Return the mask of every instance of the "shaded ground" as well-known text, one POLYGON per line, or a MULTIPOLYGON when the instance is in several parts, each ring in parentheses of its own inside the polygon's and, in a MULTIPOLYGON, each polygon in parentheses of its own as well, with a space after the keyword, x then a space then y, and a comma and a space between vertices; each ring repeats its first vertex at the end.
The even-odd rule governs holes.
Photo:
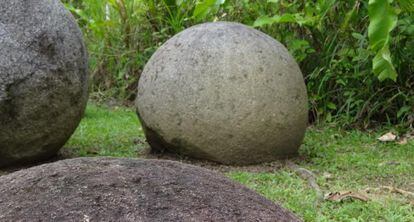
MULTIPOLYGON (((194 165, 209 169, 223 173, 235 172, 236 171, 254 173, 273 173, 278 171, 282 168, 287 165, 287 163, 295 159, 282 159, 278 161, 267 163, 259 164, 244 166, 237 166, 225 165, 218 163, 210 161, 195 159, 190 158, 172 154, 171 153, 157 154, 152 154, 146 151, 141 153, 142 158, 150 159, 169 160, 182 162, 188 164, 194 165)), ((294 158, 298 160, 301 158, 294 158)), ((149 149, 148 147, 144 149, 149 149)))
MULTIPOLYGON (((223 172, 232 179, 238 181, 259 192, 268 198, 279 202, 284 206, 308 221, 414 221, 414 197, 385 189, 382 186, 393 187, 414 193, 414 141, 410 140, 405 144, 401 145, 394 142, 385 143, 379 142, 377 138, 389 130, 383 129, 371 132, 362 132, 357 130, 343 131, 339 129, 334 125, 325 125, 310 128, 307 133, 304 144, 301 148, 299 158, 280 161, 268 164, 244 167, 234 167, 218 165, 214 163, 190 160, 172 156, 151 156, 147 158, 155 158, 172 159, 205 167, 223 172), (346 199, 340 202, 323 201, 319 203, 315 190, 310 187, 307 180, 301 176, 286 163, 293 163, 310 171, 324 194, 332 192, 347 191, 358 192, 368 196, 370 200, 366 202, 353 199, 346 199)), ((90 105, 87 110, 86 116, 78 129, 62 151, 63 157, 92 156, 143 157, 147 146, 137 118, 133 110, 115 106, 107 108, 90 105)))
POLYGON ((60 152, 59 154, 55 156, 50 159, 37 163, 21 165, 15 165, 10 167, 0 168, 0 176, 4 175, 28 168, 37 166, 43 164, 51 163, 57 161, 69 158, 72 158, 73 156, 62 155, 60 152))

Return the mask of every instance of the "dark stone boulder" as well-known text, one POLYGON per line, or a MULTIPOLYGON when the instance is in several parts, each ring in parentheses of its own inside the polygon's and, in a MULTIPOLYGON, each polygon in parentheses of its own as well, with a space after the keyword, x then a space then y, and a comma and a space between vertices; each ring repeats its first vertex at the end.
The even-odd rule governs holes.
POLYGON ((168 151, 195 158, 209 160, 227 164, 243 165, 273 161, 280 158, 297 154, 307 126, 307 95, 304 80, 298 65, 283 45, 266 34, 241 24, 226 22, 217 22, 198 25, 185 30, 169 40, 157 50, 146 65, 139 82, 136 106, 148 140, 154 151, 168 151))
POLYGON ((9 1, 0 1, 0 167, 22 162, 36 162, 54 155, 65 143, 77 127, 83 115, 88 95, 87 53, 83 41, 82 34, 75 20, 58 0, 11 0, 9 1))
POLYGON ((217 173, 202 168, 170 161, 130 159, 100 158, 79 158, 77 159, 65 160, 20 171, 0 177, 0 221, 77 221, 225 221, 284 221, 288 222, 301 221, 293 214, 245 187, 217 173))

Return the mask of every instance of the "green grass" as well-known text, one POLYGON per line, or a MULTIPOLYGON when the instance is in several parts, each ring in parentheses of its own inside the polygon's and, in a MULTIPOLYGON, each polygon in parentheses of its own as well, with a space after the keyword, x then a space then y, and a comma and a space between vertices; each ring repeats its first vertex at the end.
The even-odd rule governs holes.
POLYGON ((143 147, 142 141, 144 137, 143 131, 139 123, 137 116, 133 110, 122 107, 114 107, 110 108, 106 107, 99 107, 95 105, 88 105, 85 116, 78 128, 63 150, 64 152, 68 152, 72 155, 77 156, 103 156, 126 157, 136 157, 143 147))
MULTIPOLYGON (((296 164, 313 172, 317 178, 318 183, 324 193, 347 190, 359 192, 367 188, 377 188, 381 186, 391 186, 414 192, 414 140, 409 141, 406 145, 399 145, 395 143, 381 143, 375 139, 384 131, 366 132, 354 131, 343 131, 334 126, 318 126, 309 128, 301 152, 301 158, 294 160, 296 164), (330 178, 325 178, 327 174, 331 174, 330 178)), ((316 195, 313 189, 309 188, 308 183, 289 168, 285 167, 273 173, 255 173, 235 171, 229 172, 227 176, 248 186, 270 199, 278 202, 298 215, 306 221, 396 221, 407 222, 414 221, 414 197, 405 197, 401 195, 384 191, 376 191, 367 195, 372 199, 367 202, 355 200, 346 200, 342 202, 332 202, 324 201, 316 205, 316 195)), ((84 119, 75 133, 64 149, 74 156, 97 156, 137 157, 145 145, 137 142, 145 138, 134 110, 126 108, 107 108, 89 105, 84 119)))
MULTIPOLYGON (((381 186, 392 186, 414 192, 414 145, 413 141, 405 145, 400 145, 393 143, 381 143, 376 140, 380 133, 365 133, 358 131, 352 131, 344 132, 331 127, 317 128, 319 129, 311 128, 308 132, 300 154, 306 159, 296 163, 301 167, 313 171, 317 177, 317 182, 325 193, 340 191, 362 192, 365 188, 377 188, 381 186), (331 178, 325 178, 324 174, 332 174, 331 178)), ((243 172, 233 172, 229 174, 230 177, 261 193, 270 199, 281 202, 284 206, 300 215, 307 221, 414 221, 414 205, 409 203, 412 199, 383 191, 368 195, 372 200, 367 202, 358 201, 330 202, 326 201, 315 207, 316 193, 308 187, 307 183, 288 168, 286 168, 276 173, 263 173, 255 174, 243 172)))

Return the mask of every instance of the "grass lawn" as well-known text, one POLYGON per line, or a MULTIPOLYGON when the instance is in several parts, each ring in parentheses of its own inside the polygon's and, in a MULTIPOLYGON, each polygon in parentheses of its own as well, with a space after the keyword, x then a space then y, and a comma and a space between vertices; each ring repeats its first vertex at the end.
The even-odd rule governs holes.
MULTIPOLYGON (((393 142, 383 143, 376 140, 383 132, 342 131, 332 126, 315 126, 308 130, 304 143, 301 149, 301 157, 293 160, 300 167, 313 172, 317 182, 324 194, 331 192, 347 191, 358 192, 370 198, 367 202, 351 198, 345 199, 340 202, 333 202, 324 200, 317 202, 318 199, 315 190, 308 185, 308 181, 296 173, 292 168, 285 164, 273 171, 253 172, 243 171, 236 168, 225 175, 240 182, 269 198, 280 203, 307 221, 414 221, 414 197, 409 193, 403 194, 391 191, 380 187, 389 186, 414 193, 414 140, 410 141, 403 146, 393 142)), ((139 157, 139 153, 147 146, 143 141, 144 136, 134 110, 126 108, 104 108, 93 105, 89 105, 84 119, 74 135, 62 151, 71 156, 98 156, 139 157)))

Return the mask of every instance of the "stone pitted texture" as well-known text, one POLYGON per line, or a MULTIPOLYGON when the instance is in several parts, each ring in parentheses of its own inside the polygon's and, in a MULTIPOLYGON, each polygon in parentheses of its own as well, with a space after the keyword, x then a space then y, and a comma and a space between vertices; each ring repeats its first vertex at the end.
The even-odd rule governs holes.
POLYGON ((77 159, 66 160, 39 166, 0 177, 0 221, 77 221, 140 221, 144 222, 165 221, 273 221, 284 221, 288 222, 300 221, 291 213, 256 193, 214 172, 202 168, 170 161, 127 159, 95 158, 81 158, 77 159))
POLYGON ((264 33, 237 23, 218 22, 204 24, 192 27, 176 35, 157 50, 146 66, 139 83, 136 106, 148 140, 153 150, 165 150, 202 159, 206 159, 227 164, 248 164, 272 161, 281 157, 296 154, 304 136, 307 123, 307 95, 303 77, 297 64, 284 46, 264 33))
POLYGON ((0 166, 12 164, 19 162, 32 162, 49 157, 57 152, 64 144, 78 125, 84 111, 87 99, 88 78, 87 73, 87 56, 81 33, 73 17, 58 0, 12 0, 8 1, 0 1, 0 166))

